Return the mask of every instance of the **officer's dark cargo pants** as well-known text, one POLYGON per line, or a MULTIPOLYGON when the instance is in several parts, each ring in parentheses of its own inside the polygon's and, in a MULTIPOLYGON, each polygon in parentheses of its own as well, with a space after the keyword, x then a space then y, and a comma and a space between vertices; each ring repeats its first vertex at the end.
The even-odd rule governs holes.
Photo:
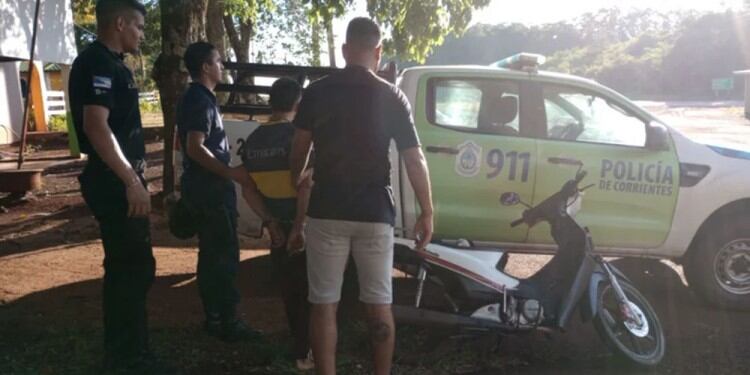
POLYGON ((148 343, 146 297, 155 277, 155 262, 152 251, 149 218, 131 218, 127 217, 128 205, 124 184, 112 173, 87 167, 79 178, 83 197, 99 224, 104 251, 103 311, 105 355, 111 359, 127 359, 148 351, 148 343))
POLYGON ((236 320, 236 309, 240 299, 235 283, 239 262, 239 246, 236 228, 237 222, 236 196, 233 182, 226 180, 219 180, 215 178, 183 175, 182 182, 182 196, 195 212, 198 223, 199 253, 197 269, 197 281, 207 320, 229 322, 236 320))

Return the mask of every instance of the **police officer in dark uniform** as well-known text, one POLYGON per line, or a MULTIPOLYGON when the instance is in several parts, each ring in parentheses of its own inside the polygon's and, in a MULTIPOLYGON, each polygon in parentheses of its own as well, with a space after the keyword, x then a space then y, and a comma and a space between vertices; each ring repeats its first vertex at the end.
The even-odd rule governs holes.
POLYGON ((123 62, 123 54, 136 52, 143 37, 145 7, 135 0, 100 0, 95 7, 99 38, 77 57, 73 64, 70 77, 69 92, 74 124, 81 150, 88 155, 88 161, 79 179, 83 197, 99 224, 104 251, 104 274, 103 297, 105 367, 111 369, 126 369, 138 372, 167 371, 149 352, 147 326, 146 297, 155 275, 155 261, 152 253, 149 218, 150 198, 143 175, 145 150, 138 99, 138 91, 131 72, 123 62))
POLYGON ((197 270, 197 281, 206 316, 205 327, 208 333, 230 342, 259 336, 260 332, 249 327, 237 317, 237 308, 240 298, 235 282, 239 261, 239 244, 236 230, 237 219, 236 197, 233 180, 245 186, 249 181, 249 177, 242 167, 232 168, 228 167, 231 156, 218 105, 213 90, 222 78, 223 67, 220 54, 213 45, 202 41, 189 45, 184 56, 184 63, 193 80, 178 105, 177 116, 178 132, 183 154, 183 174, 181 178, 181 188, 182 198, 195 214, 199 241, 199 256, 197 270))

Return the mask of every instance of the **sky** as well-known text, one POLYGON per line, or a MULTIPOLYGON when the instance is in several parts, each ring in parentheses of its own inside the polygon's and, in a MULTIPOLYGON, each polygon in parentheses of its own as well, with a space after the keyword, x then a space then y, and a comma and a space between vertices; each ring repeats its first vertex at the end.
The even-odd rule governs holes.
MULTIPOLYGON (((678 10, 723 11, 727 9, 741 9, 743 0, 567 0, 492 0, 487 7, 474 11, 471 24, 482 23, 491 24, 515 22, 530 25, 549 23, 576 18, 582 14, 604 8, 619 7, 624 9, 633 8, 649 8, 661 11, 678 10)), ((337 47, 337 65, 343 66, 343 59, 340 54, 340 46, 345 36, 346 25, 350 19, 359 16, 367 16, 365 0, 355 0, 355 7, 345 16, 334 21, 334 31, 337 47)), ((321 58, 323 65, 327 64, 328 59, 326 55, 321 58)))
POLYGON ((492 0, 488 7, 475 11, 471 23, 483 23, 492 24, 508 22, 516 22, 531 25, 555 22, 574 18, 582 14, 603 8, 620 7, 625 9, 630 8, 650 8, 661 11, 678 10, 720 11, 730 8, 741 9, 743 0, 572 0, 568 1, 552 0, 523 0, 519 1, 499 0, 492 0))

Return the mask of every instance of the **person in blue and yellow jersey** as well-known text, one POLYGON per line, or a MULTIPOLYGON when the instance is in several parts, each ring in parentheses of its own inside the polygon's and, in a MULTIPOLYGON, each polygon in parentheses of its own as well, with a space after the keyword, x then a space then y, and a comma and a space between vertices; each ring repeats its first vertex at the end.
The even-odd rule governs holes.
POLYGON ((304 217, 311 180, 308 173, 303 179, 299 187, 300 197, 298 201, 298 190, 292 183, 289 159, 294 128, 292 124, 302 93, 302 88, 297 81, 287 78, 280 78, 272 85, 270 93, 271 116, 268 122, 263 124, 247 137, 241 152, 243 163, 250 175, 253 183, 243 188, 243 195, 248 204, 261 218, 271 237, 271 256, 274 269, 274 276, 280 284, 288 322, 294 341, 292 352, 298 369, 305 370, 313 367, 308 337, 309 307, 307 300, 307 280, 305 256, 301 251, 303 243, 301 238, 288 238, 297 217, 304 217))

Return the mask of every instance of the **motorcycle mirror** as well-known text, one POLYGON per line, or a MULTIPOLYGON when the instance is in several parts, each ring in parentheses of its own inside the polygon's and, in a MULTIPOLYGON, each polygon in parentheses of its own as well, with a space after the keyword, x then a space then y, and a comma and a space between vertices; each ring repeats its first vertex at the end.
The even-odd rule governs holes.
POLYGON ((518 204, 521 203, 521 199, 518 193, 512 192, 506 192, 501 195, 500 199, 500 203, 504 206, 513 206, 518 204))

